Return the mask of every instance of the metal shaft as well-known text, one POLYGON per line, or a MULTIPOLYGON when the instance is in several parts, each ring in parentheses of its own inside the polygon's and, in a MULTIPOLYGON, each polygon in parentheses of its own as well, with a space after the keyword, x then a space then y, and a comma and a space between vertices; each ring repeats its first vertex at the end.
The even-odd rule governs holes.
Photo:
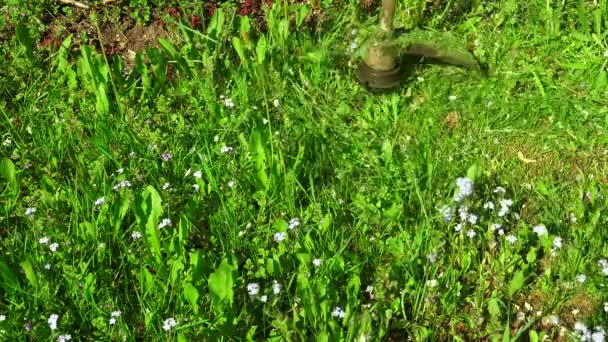
POLYGON ((383 0, 382 5, 382 11, 380 20, 379 25, 380 30, 387 34, 392 34, 393 28, 393 20, 395 8, 395 0, 383 0))

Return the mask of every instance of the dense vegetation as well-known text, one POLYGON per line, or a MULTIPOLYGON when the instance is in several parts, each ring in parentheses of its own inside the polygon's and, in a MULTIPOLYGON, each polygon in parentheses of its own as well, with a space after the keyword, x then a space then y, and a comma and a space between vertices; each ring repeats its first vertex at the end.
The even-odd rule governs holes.
POLYGON ((607 143, 608 1, 443 1, 401 0, 395 26, 412 30, 404 38, 448 41, 471 50, 491 68, 487 79, 453 67, 420 67, 399 91, 373 95, 355 81, 353 67, 377 21, 375 1, 244 2, 155 1, 89 1, 87 10, 55 0, 10 1, 0 4, 0 223, 0 335, 3 340, 253 340, 386 341, 499 340, 603 341, 608 319, 607 143))

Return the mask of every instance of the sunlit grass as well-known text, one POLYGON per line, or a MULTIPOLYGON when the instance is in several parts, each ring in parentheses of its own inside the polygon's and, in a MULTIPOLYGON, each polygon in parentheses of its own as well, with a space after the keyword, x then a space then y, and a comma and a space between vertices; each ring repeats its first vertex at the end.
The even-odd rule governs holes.
POLYGON ((275 7, 266 14, 268 32, 256 33, 253 23, 234 15, 230 6, 217 14, 201 32, 171 26, 180 40, 164 40, 132 61, 106 60, 92 49, 72 51, 75 37, 57 51, 24 48, 22 36, 2 42, 2 52, 10 52, 11 62, 1 62, 8 85, 1 85, 0 244, 0 336, 8 340, 38 339, 109 340, 213 340, 217 339, 282 340, 520 340, 601 340, 608 318, 606 220, 608 169, 606 162, 606 18, 595 10, 607 7, 584 2, 569 6, 543 1, 525 5, 510 1, 467 9, 460 20, 447 20, 448 11, 424 17, 424 0, 403 4, 398 25, 426 24, 437 31, 450 30, 451 35, 434 34, 471 45, 480 59, 491 66, 487 79, 449 66, 419 69, 401 90, 388 94, 371 94, 357 84, 348 62, 371 27, 358 21, 356 4, 324 8, 328 20, 317 34, 305 29, 306 6, 275 7), (290 14, 300 28, 287 31, 290 14))

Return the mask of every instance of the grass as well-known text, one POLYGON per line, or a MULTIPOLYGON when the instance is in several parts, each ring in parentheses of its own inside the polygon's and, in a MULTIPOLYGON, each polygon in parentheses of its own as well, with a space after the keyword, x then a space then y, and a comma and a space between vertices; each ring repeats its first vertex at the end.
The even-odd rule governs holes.
MULTIPOLYGON (((579 1, 570 3, 551 1, 474 3, 469 9, 410 0, 400 4, 397 27, 424 27, 435 38, 472 46, 480 59, 491 66, 487 79, 454 68, 433 66, 418 70, 401 90, 388 94, 371 94, 355 82, 348 48, 354 40, 360 45, 376 21, 363 15, 357 3, 322 2, 319 26, 306 26, 310 5, 274 6, 264 14, 268 30, 260 31, 255 21, 235 15, 235 6, 229 4, 197 29, 165 16, 171 34, 130 61, 101 54, 82 37, 62 37, 63 45, 45 48, 36 45, 47 26, 42 13, 67 10, 41 1, 4 8, 1 50, 0 121, 2 136, 0 175, 0 336, 6 340, 61 340, 67 333, 75 340, 371 340, 404 341, 588 340, 601 341, 608 326, 606 196, 608 178, 606 125, 608 2, 579 1)), ((155 9, 144 0, 123 6, 133 13, 150 13, 155 9)), ((198 14, 195 3, 183 6, 198 14)))

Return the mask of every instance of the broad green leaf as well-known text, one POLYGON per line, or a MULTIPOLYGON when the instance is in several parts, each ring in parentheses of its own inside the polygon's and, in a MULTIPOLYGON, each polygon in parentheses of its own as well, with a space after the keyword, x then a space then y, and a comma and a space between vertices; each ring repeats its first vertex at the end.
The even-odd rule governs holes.
POLYGON ((114 228, 117 230, 121 227, 123 220, 129 209, 129 205, 130 205, 128 197, 124 196, 119 199, 119 202, 114 212, 114 228))
POLYGON ((232 44, 234 48, 237 53, 242 64, 246 65, 248 61, 247 61, 244 50, 242 41, 241 39, 237 37, 233 37, 232 40, 232 44))
POLYGON ((527 254, 526 259, 529 264, 531 264, 535 262, 536 260, 536 256, 537 256, 536 252, 536 248, 531 248, 527 254))
POLYGON ((508 285, 508 293, 509 297, 511 297, 519 290, 523 287, 525 279, 524 272, 520 270, 516 272, 511 280, 508 285))
POLYGON ((211 274, 208 279, 208 286, 212 301, 211 304, 213 310, 215 311, 216 315, 222 315, 226 302, 231 308, 233 301, 234 293, 233 288, 234 284, 233 277, 234 266, 229 263, 228 259, 224 259, 217 270, 211 274))
POLYGON ((538 342, 539 340, 539 338, 537 332, 533 330, 530 330, 529 333, 529 342, 538 342))
POLYGON ((267 50, 267 42, 265 36, 262 35, 259 39, 256 46, 256 52, 257 62, 262 65, 265 61, 267 50))
POLYGON ((475 163, 469 167, 467 171, 467 178, 471 179, 473 181, 479 176, 481 171, 478 163, 475 163))
POLYGON ((160 234, 157 226, 163 210, 161 197, 156 190, 152 186, 148 186, 137 198, 135 204, 135 208, 136 216, 140 229, 145 232, 146 240, 152 253, 155 258, 157 263, 161 263, 161 251, 160 234))
POLYGON ((195 314, 198 314, 199 308, 197 301, 198 301, 199 295, 198 290, 191 283, 187 283, 184 285, 183 292, 184 296, 192 308, 195 314))
POLYGON ((499 304, 497 299, 495 298, 491 298, 488 302, 488 311, 492 317, 499 317, 501 312, 499 304))
POLYGON ((38 283, 37 282, 37 277, 31 264, 28 260, 26 260, 20 263, 20 264, 25 274, 26 278, 29 282, 32 287, 37 288, 38 283))
POLYGON ((10 159, 6 158, 2 158, 0 161, 0 176, 6 181, 8 189, 11 193, 16 194, 18 191, 18 185, 16 175, 16 171, 14 163, 10 159))

